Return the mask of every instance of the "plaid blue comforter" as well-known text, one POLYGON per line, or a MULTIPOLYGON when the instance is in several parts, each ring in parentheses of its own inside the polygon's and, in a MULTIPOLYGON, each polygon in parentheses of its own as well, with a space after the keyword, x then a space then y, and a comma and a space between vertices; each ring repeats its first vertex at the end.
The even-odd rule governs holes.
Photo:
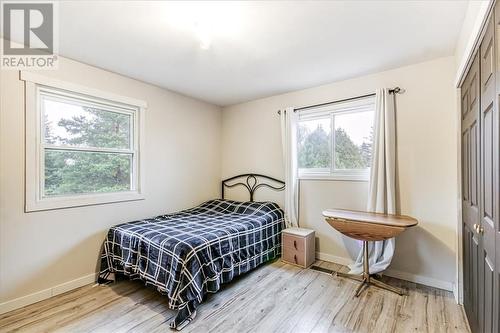
POLYGON ((167 295, 170 308, 179 310, 178 315, 170 325, 175 328, 186 325, 190 320, 206 294, 218 291, 223 283, 229 282, 235 277, 279 256, 281 249, 281 233, 284 223, 284 214, 277 204, 269 202, 238 202, 226 200, 211 200, 191 209, 172 214, 163 215, 153 218, 118 225, 111 228, 107 234, 102 255, 100 276, 101 280, 106 279, 109 273, 119 273, 134 279, 140 279, 155 286, 159 291, 167 295))

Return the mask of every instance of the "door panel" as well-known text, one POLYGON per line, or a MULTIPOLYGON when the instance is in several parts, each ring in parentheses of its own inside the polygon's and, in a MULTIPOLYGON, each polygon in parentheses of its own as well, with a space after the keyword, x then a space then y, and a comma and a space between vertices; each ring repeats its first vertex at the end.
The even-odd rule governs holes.
POLYGON ((499 137, 498 131, 500 127, 498 111, 500 94, 500 75, 496 74, 500 67, 500 54, 499 49, 500 45, 499 41, 500 35, 500 4, 498 1, 494 9, 495 15, 494 29, 493 30, 495 44, 494 48, 496 53, 495 56, 496 60, 495 77, 496 84, 494 96, 495 105, 497 110, 495 129, 494 145, 493 150, 493 155, 496 162, 496 170, 495 172, 496 178, 495 182, 496 186, 495 190, 496 198, 494 205, 496 210, 496 219, 493 220, 494 224, 494 241, 486 240, 486 242, 493 242, 495 249, 495 270, 493 282, 493 318, 494 326, 491 332, 500 332, 500 214, 499 209, 500 203, 499 192, 500 194, 499 163, 500 156, 499 137))
POLYGON ((478 78, 478 74, 477 72, 473 72, 470 80, 468 98, 469 106, 469 110, 472 110, 478 101, 478 91, 479 85, 477 84, 478 78))
POLYGON ((490 221, 493 217, 494 198, 493 195, 493 153, 492 149, 493 141, 493 116, 492 105, 488 109, 483 112, 483 118, 482 125, 483 133, 483 154, 482 158, 483 170, 483 219, 490 221))
POLYGON ((463 234, 463 274, 464 296, 464 305, 467 312, 470 307, 470 301, 472 297, 472 285, 471 262, 471 258, 470 258, 472 251, 472 236, 471 232, 464 223, 463 234))
POLYGON ((483 44, 481 46, 481 57, 482 55, 481 64, 481 70, 482 86, 487 86, 491 84, 493 80, 492 79, 494 74, 493 53, 493 38, 491 34, 491 30, 488 31, 483 44), (485 39, 488 38, 488 40, 485 39))
POLYGON ((484 328, 483 332, 493 332, 494 320, 494 273, 494 266, 488 259, 485 252, 484 259, 484 295, 484 328))
POLYGON ((481 85, 481 104, 484 100, 484 96, 485 90, 489 87, 495 88, 494 75, 495 68, 494 63, 494 29, 493 21, 490 17, 486 27, 486 30, 482 41, 480 45, 480 52, 481 60, 480 67, 481 79, 480 77, 481 85))
POLYGON ((479 202, 478 198, 479 194, 478 185, 479 179, 477 157, 480 155, 478 150, 479 146, 478 138, 479 138, 478 122, 474 120, 470 127, 469 148, 469 163, 470 172, 469 170, 470 178, 470 204, 475 214, 478 213, 479 202))
POLYGON ((479 210, 481 193, 480 188, 480 112, 480 92, 479 57, 477 54, 462 87, 462 106, 467 109, 462 111, 462 193, 463 245, 464 252, 463 257, 464 285, 464 306, 473 332, 479 332, 479 281, 481 256, 480 244, 481 240, 474 228, 479 224, 480 218, 479 210))
POLYGON ((469 135, 469 130, 470 129, 466 128, 462 135, 462 147, 463 161, 462 169, 463 171, 462 176, 463 182, 462 180, 463 191, 462 189, 463 196, 463 200, 469 204, 469 195, 470 165, 470 157, 469 150, 470 146, 469 135))
POLYGON ((481 139, 480 145, 481 149, 481 174, 480 185, 481 189, 480 206, 480 214, 481 218, 477 232, 480 238, 479 248, 481 256, 479 276, 479 315, 479 332, 492 332, 496 325, 495 302, 493 295, 497 292, 495 288, 496 255, 495 246, 495 226, 498 220, 498 158, 499 154, 498 135, 498 104, 496 96, 495 49, 494 44, 495 36, 495 28, 494 21, 490 17, 485 34, 480 46, 481 88, 480 93, 481 115, 480 123, 481 139))
MULTIPOLYGON (((496 318, 495 323, 496 321, 496 329, 495 327, 494 333, 496 330, 496 332, 500 331, 500 271, 498 267, 500 267, 500 260, 498 259, 497 259, 497 272, 496 276, 495 285, 494 295, 496 295, 494 311, 494 319, 496 318)), ((496 247, 497 245, 497 250, 496 257, 499 258, 500 256, 500 246, 499 244, 500 238, 497 238, 496 247)))
MULTIPOLYGON (((463 119, 466 116, 469 110, 468 97, 468 91, 462 91, 463 94, 462 97, 461 107, 463 119)), ((468 88, 467 83, 464 83, 463 88, 461 89, 466 89, 468 88)))
POLYGON ((480 305, 479 303, 480 299, 479 295, 480 291, 479 280, 479 272, 480 268, 479 266, 480 260, 478 260, 479 256, 479 239, 474 231, 471 231, 472 235, 471 269, 472 278, 471 283, 471 313, 474 319, 475 326, 476 330, 480 330, 480 305))

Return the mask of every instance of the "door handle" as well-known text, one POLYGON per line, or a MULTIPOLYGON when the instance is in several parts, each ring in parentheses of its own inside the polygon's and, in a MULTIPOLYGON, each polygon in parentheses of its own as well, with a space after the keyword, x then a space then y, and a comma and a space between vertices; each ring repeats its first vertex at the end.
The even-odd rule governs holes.
POLYGON ((293 243, 295 249, 297 250, 297 243, 295 239, 293 243))
POLYGON ((476 232, 477 233, 482 235, 483 233, 484 235, 484 227, 478 224, 474 224, 474 226, 473 227, 476 232))
POLYGON ((473 225, 474 230, 478 233, 478 225, 476 224, 473 225))

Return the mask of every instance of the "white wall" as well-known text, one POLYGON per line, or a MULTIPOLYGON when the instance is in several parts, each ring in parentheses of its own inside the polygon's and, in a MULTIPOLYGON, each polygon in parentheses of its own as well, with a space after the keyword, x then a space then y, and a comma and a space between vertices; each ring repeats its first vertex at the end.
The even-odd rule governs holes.
MULTIPOLYGON (((371 93, 377 88, 399 86, 406 89, 406 93, 397 96, 398 162, 401 212, 418 218, 419 226, 404 233, 397 238, 397 248, 391 269, 393 275, 449 289, 455 281, 456 263, 457 201, 457 144, 456 91, 454 85, 456 65, 454 57, 446 57, 431 61, 332 84, 270 97, 223 108, 222 161, 222 176, 226 177, 239 173, 252 171, 283 178, 283 170, 279 118, 276 110, 289 106, 298 107, 371 93)), ((316 229, 318 238, 317 252, 324 258, 344 262, 350 261, 356 253, 356 243, 341 236, 324 222, 320 211, 329 207, 364 209, 366 205, 367 182, 311 181, 301 181, 300 226, 316 229)))
POLYGON ((148 105, 145 124, 145 200, 31 213, 24 213, 24 83, 19 80, 19 71, 0 71, 0 278, 0 311, 8 310, 13 306, 36 300, 92 280, 96 271, 101 244, 109 227, 115 224, 152 216, 193 206, 203 201, 219 196, 220 173, 221 113, 220 108, 147 84, 77 62, 61 58, 58 71, 41 71, 40 74, 102 90, 147 101, 148 105), (31 294, 31 296, 12 302, 12 300, 31 294))

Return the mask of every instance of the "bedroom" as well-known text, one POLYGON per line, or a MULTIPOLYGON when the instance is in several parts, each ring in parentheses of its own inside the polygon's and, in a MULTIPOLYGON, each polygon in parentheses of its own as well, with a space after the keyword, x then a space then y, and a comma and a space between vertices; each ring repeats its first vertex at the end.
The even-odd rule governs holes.
POLYGON ((492 1, 400 1, 264 2, 2 1, 2 44, 0 80, 0 331, 133 332, 177 330, 189 331, 322 332, 500 332, 498 158, 498 99, 492 97, 500 88, 497 82, 499 5, 492 1), (346 275, 350 265, 361 275, 368 261, 369 287, 346 275), (382 222, 364 211, 386 213, 382 222), (368 244, 370 260, 364 260, 363 244, 368 244), (380 281, 395 289, 396 293, 377 286, 380 281), (362 243, 364 234, 379 242, 362 243), (395 234, 375 239, 385 229, 395 234), (360 235, 342 228, 363 228, 360 235))

